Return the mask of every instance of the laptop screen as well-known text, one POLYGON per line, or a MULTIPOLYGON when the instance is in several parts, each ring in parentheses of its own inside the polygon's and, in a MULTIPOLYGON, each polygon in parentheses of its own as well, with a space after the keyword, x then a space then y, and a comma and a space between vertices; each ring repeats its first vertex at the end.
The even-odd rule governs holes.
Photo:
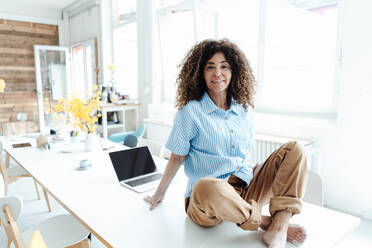
POLYGON ((131 149, 114 152, 109 153, 111 160, 115 170, 117 176, 120 181, 143 175, 157 171, 155 164, 149 151, 147 147, 139 147, 131 149))

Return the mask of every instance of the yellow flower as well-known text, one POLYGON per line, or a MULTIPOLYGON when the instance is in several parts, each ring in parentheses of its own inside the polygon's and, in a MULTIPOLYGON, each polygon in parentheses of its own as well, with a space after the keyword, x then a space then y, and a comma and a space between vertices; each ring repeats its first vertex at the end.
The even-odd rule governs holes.
POLYGON ((86 133, 94 132, 96 128, 94 124, 98 122, 98 119, 101 115, 97 112, 102 104, 100 100, 101 91, 98 90, 98 86, 96 84, 93 88, 93 96, 89 100, 83 101, 75 96, 71 96, 70 98, 64 99, 59 99, 57 104, 53 105, 53 111, 59 113, 65 113, 65 118, 68 123, 73 125, 74 128, 79 127, 81 131, 88 132, 86 133))
POLYGON ((115 70, 115 65, 111 64, 107 66, 109 67, 109 69, 113 71, 115 70))

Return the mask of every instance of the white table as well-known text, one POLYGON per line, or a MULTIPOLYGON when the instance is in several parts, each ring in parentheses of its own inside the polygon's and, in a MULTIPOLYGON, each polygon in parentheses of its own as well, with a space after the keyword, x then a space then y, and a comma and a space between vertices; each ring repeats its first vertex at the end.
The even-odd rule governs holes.
MULTIPOLYGON (((112 165, 107 152, 102 151, 91 153, 84 152, 82 146, 72 153, 64 153, 66 148, 56 148, 52 150, 42 151, 33 147, 12 149, 9 140, 3 140, 6 152, 21 165, 41 184, 74 216, 108 247, 182 247, 186 248, 197 247, 265 247, 261 241, 261 232, 254 232, 244 231, 232 223, 224 223, 212 228, 206 228, 200 227, 191 222, 184 212, 184 202, 183 195, 186 181, 181 179, 171 185, 168 191, 164 202, 153 211, 149 211, 149 205, 142 200, 147 194, 139 194, 119 185, 112 165), (93 161, 93 165, 89 170, 83 171, 76 170, 79 160, 89 158, 93 161)), ((349 232, 359 224, 359 218, 305 203, 303 213, 294 217, 291 222, 303 224, 307 229, 308 238, 302 247, 331 247, 349 232)), ((160 159, 155 159, 156 163, 164 165, 165 161, 160 159)), ((291 244, 287 243, 287 247, 293 247, 291 244)), ((66 149, 71 150, 71 146, 66 149)))

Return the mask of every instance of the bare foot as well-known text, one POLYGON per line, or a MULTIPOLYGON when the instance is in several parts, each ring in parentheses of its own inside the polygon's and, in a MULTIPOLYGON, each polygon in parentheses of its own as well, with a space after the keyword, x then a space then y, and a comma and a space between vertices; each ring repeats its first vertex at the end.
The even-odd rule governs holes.
MULTIPOLYGON (((287 241, 293 243, 291 244, 297 245, 302 244, 305 240, 307 236, 305 228, 299 225, 295 224, 290 224, 289 222, 288 226, 287 235, 287 241)), ((262 221, 260 227, 262 229, 266 231, 269 227, 271 223, 271 221, 270 216, 262 216, 262 221)))
POLYGON ((284 211, 278 211, 274 216, 271 224, 267 230, 262 236, 262 239, 265 244, 270 248, 285 248, 285 245, 287 237, 288 224, 289 220, 291 217, 291 213, 284 211))
POLYGON ((305 228, 299 225, 294 225, 294 224, 288 226, 287 237, 287 241, 295 245, 301 245, 305 241, 307 236, 305 228))
MULTIPOLYGON (((288 241, 294 244, 302 244, 305 240, 307 236, 306 231, 306 229, 300 225, 294 224, 288 224, 287 238, 287 242, 288 241)), ((271 219, 270 216, 262 216, 262 221, 260 227, 262 229, 266 231, 269 227, 271 223, 271 219)))

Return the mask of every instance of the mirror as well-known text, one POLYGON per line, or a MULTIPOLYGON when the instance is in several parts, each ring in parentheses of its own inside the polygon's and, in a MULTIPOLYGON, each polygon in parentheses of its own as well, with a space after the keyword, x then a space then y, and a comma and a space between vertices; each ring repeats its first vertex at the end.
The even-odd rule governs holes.
POLYGON ((67 91, 66 78, 67 74, 66 69, 66 51, 59 51, 41 50, 40 53, 40 60, 41 74, 42 88, 43 92, 50 92, 51 98, 53 100, 57 100, 66 96, 67 91))
POLYGON ((34 45, 34 52, 36 79, 39 119, 39 127, 41 132, 45 132, 47 119, 49 112, 45 110, 50 108, 50 104, 54 101, 67 96, 71 88, 69 54, 69 48, 65 47, 54 46, 34 45))

